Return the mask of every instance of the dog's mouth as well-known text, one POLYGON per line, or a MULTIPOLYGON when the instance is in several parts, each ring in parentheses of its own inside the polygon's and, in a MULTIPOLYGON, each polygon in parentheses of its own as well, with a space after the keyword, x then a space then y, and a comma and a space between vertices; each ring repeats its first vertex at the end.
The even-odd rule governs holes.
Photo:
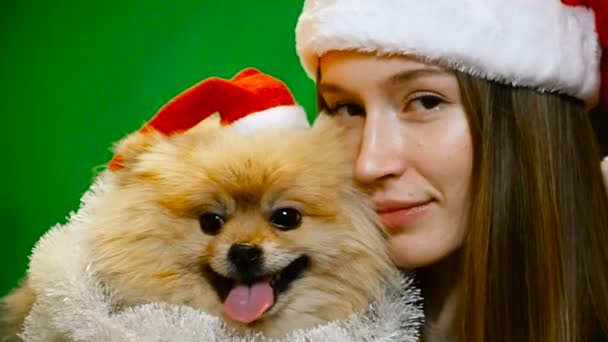
POLYGON ((224 312, 230 319, 241 323, 248 324, 258 321, 261 317, 273 307, 280 295, 286 291, 294 281, 298 279, 309 265, 310 261, 308 256, 304 255, 297 258, 279 272, 271 274, 265 274, 257 278, 244 280, 228 278, 216 272, 208 265, 205 268, 204 273, 214 289, 223 305, 224 312))

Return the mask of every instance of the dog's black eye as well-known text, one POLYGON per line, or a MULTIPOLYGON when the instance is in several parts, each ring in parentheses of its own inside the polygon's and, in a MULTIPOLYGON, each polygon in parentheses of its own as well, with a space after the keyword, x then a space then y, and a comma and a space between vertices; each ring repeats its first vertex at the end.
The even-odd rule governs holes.
POLYGON ((205 213, 199 217, 199 221, 202 231, 206 234, 210 235, 214 235, 218 234, 221 228, 224 223, 224 219, 220 215, 213 213, 205 213))
POLYGON ((282 230, 289 230, 297 228, 301 222, 301 213, 295 209, 291 208, 280 208, 273 212, 269 219, 270 223, 276 228, 282 230))

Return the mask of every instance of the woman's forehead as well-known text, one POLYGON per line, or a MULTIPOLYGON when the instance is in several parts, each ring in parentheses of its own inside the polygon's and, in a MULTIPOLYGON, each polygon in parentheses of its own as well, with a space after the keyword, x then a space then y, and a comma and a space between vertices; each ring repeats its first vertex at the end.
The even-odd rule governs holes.
POLYGON ((431 76, 452 76, 453 72, 437 65, 425 62, 414 56, 404 55, 383 56, 373 53, 353 51, 332 51, 322 56, 319 61, 318 85, 320 90, 330 91, 342 85, 367 83, 376 86, 389 86, 402 83, 423 77, 431 76))

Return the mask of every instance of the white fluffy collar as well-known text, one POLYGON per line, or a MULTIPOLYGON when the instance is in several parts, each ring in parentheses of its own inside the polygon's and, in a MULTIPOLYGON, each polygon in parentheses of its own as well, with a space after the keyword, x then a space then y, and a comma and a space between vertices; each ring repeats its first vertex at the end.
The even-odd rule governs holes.
MULTIPOLYGON (((238 337, 232 336, 219 319, 189 307, 161 304, 149 304, 132 308, 119 312, 113 312, 112 302, 112 291, 99 285, 90 266, 85 233, 99 198, 112 187, 109 174, 102 174, 88 192, 83 196, 81 209, 71 216, 67 224, 55 226, 38 242, 30 261, 29 282, 38 294, 37 301, 27 319, 22 336, 26 341, 118 341, 122 342, 137 341, 178 341, 182 342, 199 341, 270 341, 260 336, 238 337)), ((283 341, 372 341, 381 342, 416 341, 423 317, 420 301, 420 292, 412 284, 412 279, 404 276, 400 288, 389 288, 383 298, 372 304, 366 312, 353 315, 349 319, 295 332, 286 337, 283 341)))

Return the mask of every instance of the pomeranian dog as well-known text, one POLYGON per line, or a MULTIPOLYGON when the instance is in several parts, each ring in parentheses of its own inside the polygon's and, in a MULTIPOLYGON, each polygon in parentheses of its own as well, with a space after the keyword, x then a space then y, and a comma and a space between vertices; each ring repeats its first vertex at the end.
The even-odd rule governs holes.
MULTIPOLYGON (((113 289, 118 295, 117 310, 155 301, 189 306, 222 318, 231 327, 242 333, 254 331, 272 337, 279 337, 291 331, 341 319, 366 308, 397 273, 385 248, 385 238, 371 204, 352 176, 354 158, 348 138, 331 117, 321 116, 311 129, 297 130, 265 129, 263 133, 244 136, 235 130, 224 128, 216 117, 210 117, 186 132, 169 136, 153 133, 134 132, 118 145, 117 151, 123 161, 121 169, 110 173, 115 187, 103 198, 89 229, 91 263, 100 282, 113 289)), ((37 297, 26 281, 3 300, 5 307, 2 319, 5 334, 15 337, 37 297)))

